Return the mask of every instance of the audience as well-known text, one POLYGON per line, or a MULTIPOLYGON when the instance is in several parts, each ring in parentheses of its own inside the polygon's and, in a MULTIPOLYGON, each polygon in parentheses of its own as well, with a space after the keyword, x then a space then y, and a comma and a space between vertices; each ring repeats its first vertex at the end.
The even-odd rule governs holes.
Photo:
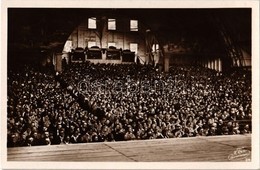
POLYGON ((55 75, 52 70, 37 70, 30 66, 18 71, 8 70, 8 104, 7 127, 8 147, 63 144, 95 142, 137 140, 149 139, 223 135, 229 135, 250 133, 251 129, 251 75, 243 71, 235 71, 226 75, 206 68, 191 66, 171 66, 169 73, 162 73, 150 65, 126 64, 107 64, 73 63, 66 67, 62 74, 55 75))

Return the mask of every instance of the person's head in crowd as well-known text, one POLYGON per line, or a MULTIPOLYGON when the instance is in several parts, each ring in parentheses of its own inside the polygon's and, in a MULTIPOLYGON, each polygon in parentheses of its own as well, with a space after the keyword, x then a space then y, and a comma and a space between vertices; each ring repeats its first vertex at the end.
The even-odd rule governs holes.
POLYGON ((49 138, 50 136, 49 132, 45 131, 44 134, 45 139, 46 138, 49 138))
POLYGON ((33 146, 34 144, 34 139, 31 135, 31 137, 28 137, 27 140, 27 146, 33 146))
POLYGON ((65 129, 63 128, 62 127, 59 131, 59 135, 60 137, 64 137, 65 135, 65 129))

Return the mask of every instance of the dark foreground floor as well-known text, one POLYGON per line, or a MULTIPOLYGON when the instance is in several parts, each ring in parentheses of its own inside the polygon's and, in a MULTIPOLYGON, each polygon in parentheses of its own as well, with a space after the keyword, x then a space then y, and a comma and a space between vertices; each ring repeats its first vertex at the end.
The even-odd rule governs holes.
POLYGON ((160 162, 164 161, 175 162, 184 162, 205 161, 209 162, 222 161, 248 161, 251 157, 251 135, 236 135, 232 136, 225 136, 203 137, 188 138, 168 139, 145 140, 139 141, 114 142, 94 143, 62 145, 44 146, 26 147, 8 148, 7 153, 7 161, 80 161, 84 162, 97 161, 105 162, 110 161, 122 161, 151 162, 160 162))

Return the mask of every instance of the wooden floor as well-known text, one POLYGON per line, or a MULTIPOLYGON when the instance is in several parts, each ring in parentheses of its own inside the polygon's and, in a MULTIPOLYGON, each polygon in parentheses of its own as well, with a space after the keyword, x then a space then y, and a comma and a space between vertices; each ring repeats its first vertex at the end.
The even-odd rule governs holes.
MULTIPOLYGON (((111 161, 130 162, 128 161, 143 162, 160 162, 164 161, 179 162, 208 161, 206 162, 229 161, 228 156, 233 153, 238 148, 243 147, 250 151, 251 149, 251 135, 236 135, 232 136, 225 136, 203 137, 188 138, 168 139, 145 140, 141 141, 112 142, 98 143, 75 144, 65 145, 42 146, 28 147, 8 148, 7 152, 8 156, 7 157, 8 161, 70 161, 78 161, 87 162, 100 161, 102 162, 111 161)), ((230 161, 242 161, 234 159, 230 161)))

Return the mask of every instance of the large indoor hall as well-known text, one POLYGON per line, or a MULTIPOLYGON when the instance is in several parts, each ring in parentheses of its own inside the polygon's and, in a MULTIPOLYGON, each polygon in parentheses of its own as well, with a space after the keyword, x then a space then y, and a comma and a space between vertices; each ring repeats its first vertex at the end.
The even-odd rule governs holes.
POLYGON ((8 22, 7 43, 7 91, 6 126, 5 144, 6 148, 6 159, 8 163, 45 162, 61 163, 70 162, 84 163, 89 162, 210 162, 250 162, 255 158, 252 154, 254 129, 254 114, 260 114, 253 110, 252 47, 252 8, 108 8, 20 8, 12 7, 7 9, 8 22))

